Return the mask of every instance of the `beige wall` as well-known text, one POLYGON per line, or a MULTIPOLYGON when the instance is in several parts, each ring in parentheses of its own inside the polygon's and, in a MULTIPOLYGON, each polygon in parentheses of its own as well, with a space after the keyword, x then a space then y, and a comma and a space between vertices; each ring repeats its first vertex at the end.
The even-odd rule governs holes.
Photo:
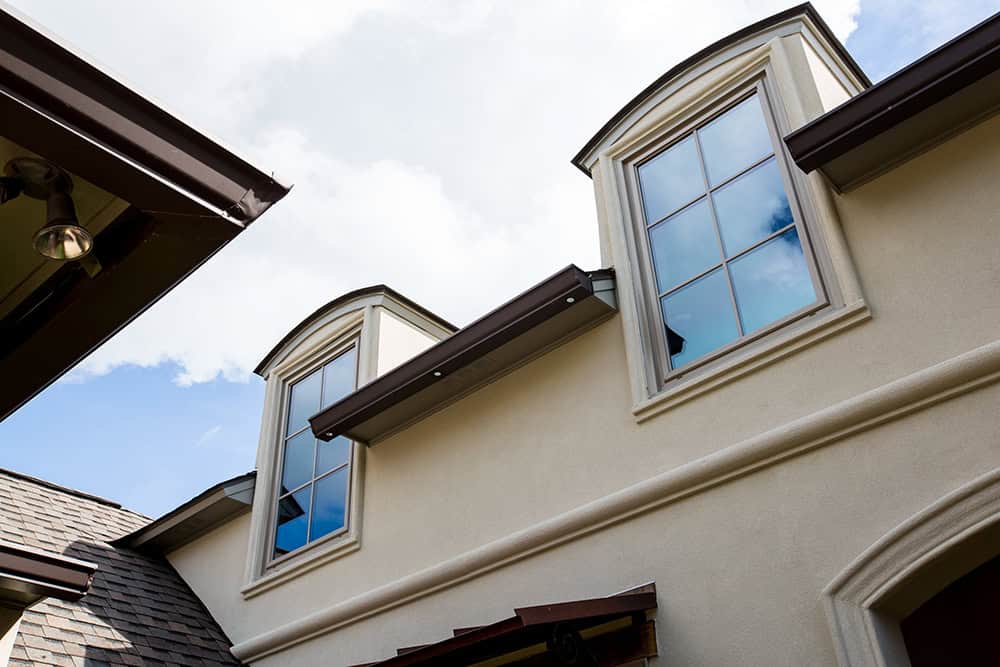
MULTIPOLYGON (((619 316, 369 450, 366 457, 364 524, 360 550, 244 602, 239 592, 248 521, 242 518, 171 554, 170 559, 237 643, 500 539, 646 479, 712 457, 715 453, 997 340, 1000 321, 1000 120, 995 117, 839 200, 836 205, 873 319, 637 425, 633 415, 619 316)), ((389 656, 396 647, 442 639, 453 627, 497 620, 519 605, 609 594, 654 579, 661 603, 656 623, 664 664, 747 665, 836 665, 820 597, 821 588, 878 537, 956 487, 1000 465, 1000 436, 996 414, 1000 388, 990 384, 910 415, 727 482, 692 491, 693 495, 489 572, 435 594, 357 622, 259 661, 264 664, 348 664, 389 656)))

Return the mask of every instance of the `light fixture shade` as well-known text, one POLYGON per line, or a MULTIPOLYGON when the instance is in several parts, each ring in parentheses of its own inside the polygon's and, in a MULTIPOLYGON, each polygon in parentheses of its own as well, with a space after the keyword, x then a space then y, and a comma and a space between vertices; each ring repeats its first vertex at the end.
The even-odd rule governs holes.
POLYGON ((73 260, 82 258, 90 252, 93 246, 93 238, 86 229, 78 225, 74 204, 68 193, 58 191, 50 193, 47 199, 46 224, 34 234, 33 241, 35 250, 46 257, 58 260, 73 260))
POLYGON ((93 246, 93 239, 90 233, 84 228, 74 224, 57 224, 47 224, 36 232, 33 238, 33 244, 36 251, 46 257, 58 260, 73 260, 82 258, 90 252, 93 246))

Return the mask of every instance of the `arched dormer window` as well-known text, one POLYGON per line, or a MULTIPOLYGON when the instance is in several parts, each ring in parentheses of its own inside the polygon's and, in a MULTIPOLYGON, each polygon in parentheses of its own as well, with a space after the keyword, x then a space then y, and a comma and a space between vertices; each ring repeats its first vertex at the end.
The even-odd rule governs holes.
POLYGON ((328 442, 314 438, 307 419, 387 371, 453 333, 455 327, 392 290, 382 285, 351 292, 319 308, 284 337, 254 371, 266 379, 265 402, 257 460, 257 477, 252 514, 244 596, 251 597, 311 569, 357 550, 361 543, 364 447, 341 436, 328 442))
POLYGON ((671 69, 616 114, 575 157, 573 163, 593 178, 597 199, 603 264, 615 268, 636 417, 641 421, 869 317, 832 201, 829 185, 818 174, 804 175, 790 160, 782 137, 871 85, 810 5, 802 5, 764 20, 717 42, 671 69))

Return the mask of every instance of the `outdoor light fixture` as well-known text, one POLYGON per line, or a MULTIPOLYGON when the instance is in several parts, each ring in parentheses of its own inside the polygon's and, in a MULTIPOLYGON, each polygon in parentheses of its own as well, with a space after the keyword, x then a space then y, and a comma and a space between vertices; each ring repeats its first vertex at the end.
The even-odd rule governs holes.
POLYGON ((5 176, 0 183, 0 203, 6 202, 20 194, 46 202, 46 223, 33 235, 33 245, 36 251, 45 257, 57 260, 75 260, 83 258, 93 249, 93 238, 87 230, 79 225, 71 195, 73 183, 69 175, 54 165, 42 159, 30 157, 21 157, 10 160, 4 167, 5 176))

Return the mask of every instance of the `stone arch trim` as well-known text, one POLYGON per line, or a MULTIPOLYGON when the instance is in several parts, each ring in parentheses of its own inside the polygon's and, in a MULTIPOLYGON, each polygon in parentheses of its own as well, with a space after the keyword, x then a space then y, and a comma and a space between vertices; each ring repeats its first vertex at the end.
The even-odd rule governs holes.
POLYGON ((910 667, 898 622, 926 599, 962 574, 996 554, 1000 529, 1000 468, 996 468, 953 491, 893 529, 865 551, 827 585, 822 594, 840 667, 910 667))

